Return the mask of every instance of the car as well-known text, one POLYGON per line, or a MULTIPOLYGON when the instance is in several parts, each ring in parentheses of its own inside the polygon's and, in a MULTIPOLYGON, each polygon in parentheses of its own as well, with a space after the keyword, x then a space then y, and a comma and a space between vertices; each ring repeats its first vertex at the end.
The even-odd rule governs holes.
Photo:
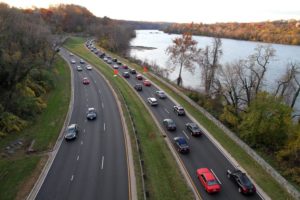
POLYGON ((69 53, 69 56, 74 56, 74 54, 73 53, 69 53))
POLYGON ((124 78, 130 78, 130 76, 129 72, 123 72, 122 75, 124 78))
POLYGON ((136 77, 137 80, 142 80, 143 78, 141 74, 137 74, 136 77))
POLYGON ((128 66, 127 65, 123 65, 122 68, 124 69, 128 69, 128 66))
POLYGON ((85 64, 85 61, 82 59, 80 59, 80 64, 85 64))
POLYGON ((86 77, 84 77, 82 81, 83 83, 83 84, 87 85, 91 83, 90 82, 88 78, 86 77))
POLYGON ((159 90, 155 92, 156 96, 157 96, 161 99, 164 99, 168 97, 166 95, 163 91, 159 90))
POLYGON ((183 107, 179 105, 175 105, 174 107, 173 105, 173 111, 179 116, 181 116, 185 115, 185 111, 183 107))
POLYGON ((157 106, 158 104, 157 99, 152 97, 148 97, 150 98, 147 98, 148 103, 152 106, 157 106))
POLYGON ((108 58, 107 57, 103 57, 103 59, 106 63, 108 60, 108 58))
POLYGON ((78 125, 76 124, 72 124, 68 126, 66 130, 65 137, 64 135, 65 140, 71 140, 76 139, 79 131, 78 125))
POLYGON ((135 69, 131 69, 129 70, 131 74, 136 74, 136 70, 135 69))
POLYGON ((203 134, 202 130, 200 129, 196 123, 190 122, 192 123, 187 123, 185 124, 186 128, 190 133, 192 136, 199 136, 203 134))
POLYGON ((106 54, 104 53, 100 54, 99 53, 99 57, 103 59, 104 59, 106 54))
POLYGON ((118 61, 117 58, 113 58, 113 60, 112 58, 113 62, 117 62, 118 61))
POLYGON ((112 60, 111 59, 107 59, 107 61, 105 61, 109 64, 112 64, 112 60))
POLYGON ((72 59, 71 62, 73 64, 77 63, 75 62, 77 61, 72 59))
POLYGON ((88 70, 92 70, 92 67, 90 65, 86 65, 86 69, 88 70))
POLYGON ((183 153, 189 153, 190 151, 190 149, 187 142, 184 137, 175 137, 173 138, 174 144, 178 152, 183 153))
POLYGON ((88 120, 92 120, 96 119, 97 115, 95 108, 91 108, 93 107, 89 108, 88 107, 87 115, 88 116, 86 116, 88 120))
POLYGON ((175 122, 171 119, 164 119, 163 122, 163 124, 168 131, 175 131, 176 130, 176 126, 175 122))
POLYGON ((138 91, 142 91, 143 87, 142 89, 142 84, 135 84, 134 88, 138 91))
POLYGON ((151 82, 149 80, 145 79, 143 82, 144 86, 146 86, 150 87, 151 86, 151 82))
POLYGON ((83 70, 81 66, 78 66, 76 67, 77 71, 82 71, 83 70))
POLYGON ((236 183, 238 187, 238 191, 243 194, 254 194, 256 192, 256 188, 249 178, 247 177, 246 173, 244 173, 240 170, 236 169, 232 171, 228 170, 227 171, 227 177, 236 183))
POLYGON ((120 67, 118 65, 114 64, 113 67, 114 69, 118 69, 120 67))
POLYGON ((221 191, 221 186, 218 180, 214 174, 212 170, 210 170, 207 168, 199 168, 201 169, 197 169, 196 173, 198 178, 199 179, 201 184, 203 185, 205 190, 209 193, 216 193, 221 191))
POLYGON ((123 64, 119 61, 115 62, 119 65, 121 65, 123 64))

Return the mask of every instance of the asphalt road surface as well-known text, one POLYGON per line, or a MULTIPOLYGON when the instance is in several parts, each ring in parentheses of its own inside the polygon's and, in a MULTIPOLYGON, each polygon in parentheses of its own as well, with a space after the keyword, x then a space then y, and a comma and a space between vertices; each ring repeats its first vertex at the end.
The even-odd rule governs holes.
POLYGON ((66 50, 61 49, 61 55, 72 65, 72 69, 74 74, 74 106, 70 121, 70 124, 77 123, 80 129, 77 140, 71 141, 67 141, 63 140, 58 152, 48 173, 36 197, 39 200, 90 200, 94 199, 113 200, 129 199, 128 172, 125 145, 122 125, 118 108, 113 95, 105 81, 94 69, 90 70, 84 69, 86 64, 80 64, 78 57, 69 54, 66 50), (89 107, 94 107, 98 114, 96 119, 92 121, 87 121, 86 116, 86 112, 89 107), (86 76, 90 81, 90 85, 84 85, 81 80, 86 76), (75 67, 79 65, 83 66, 83 71, 77 71, 75 67), (72 59, 76 61, 76 65, 70 63, 72 59))
MULTIPOLYGON (((143 100, 147 103, 147 98, 154 97, 158 100, 158 106, 155 107, 148 105, 156 118, 161 124, 163 127, 162 121, 166 118, 170 118, 174 120, 177 128, 175 132, 170 132, 165 129, 168 137, 172 142, 174 137, 178 136, 185 137, 190 147, 190 154, 179 154, 180 157, 192 180, 200 195, 204 200, 209 199, 223 200, 262 199, 262 197, 258 194, 247 196, 239 193, 237 185, 226 177, 226 173, 227 169, 234 169, 233 165, 205 134, 200 137, 191 136, 189 132, 186 129, 185 124, 193 121, 187 116, 179 116, 172 110, 175 103, 168 98, 164 99, 160 99, 155 95, 155 91, 160 90, 154 86, 146 87, 143 84, 143 91, 139 92, 139 93, 143 100), (200 183, 196 175, 196 170, 199 168, 208 168, 213 170, 221 184, 221 192, 214 194, 208 194, 200 183)), ((138 83, 142 83, 142 81, 135 79, 136 75, 131 74, 130 78, 126 79, 132 87, 133 86, 138 83)), ((120 66, 118 70, 120 75, 124 72, 129 70, 120 66)), ((109 65, 113 68, 114 62, 109 65)), ((121 75, 120 78, 124 78, 121 75)))

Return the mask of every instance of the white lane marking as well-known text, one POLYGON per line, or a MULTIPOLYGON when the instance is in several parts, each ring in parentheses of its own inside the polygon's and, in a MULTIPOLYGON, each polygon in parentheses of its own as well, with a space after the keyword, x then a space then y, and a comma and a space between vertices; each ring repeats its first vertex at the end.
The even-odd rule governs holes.
POLYGON ((220 181, 212 169, 210 169, 212 173, 213 173, 220 185, 222 185, 221 181, 220 181))
POLYGON ((81 145, 83 145, 83 141, 81 141, 81 145))
POLYGON ((84 128, 83 130, 84 134, 86 130, 84 128))
POLYGON ((169 115, 169 111, 165 108, 165 110, 164 108, 165 112, 167 112, 169 115))
POLYGON ((102 107, 104 110, 104 105, 102 101, 102 107))
POLYGON ((190 139, 187 134, 186 134, 184 130, 182 131, 185 136, 186 136, 188 140, 190 139))
POLYGON ((98 89, 99 93, 100 95, 101 93, 100 89, 99 91, 98 89))
POLYGON ((102 156, 102 159, 101 170, 104 168, 104 156, 102 156))
POLYGON ((93 82, 97 83, 96 80, 93 82))
POLYGON ((74 175, 72 175, 70 181, 73 181, 74 177, 74 175))
POLYGON ((77 157, 77 162, 79 159, 79 154, 77 157))
POLYGON ((105 122, 104 124, 104 132, 106 128, 105 126, 105 122))

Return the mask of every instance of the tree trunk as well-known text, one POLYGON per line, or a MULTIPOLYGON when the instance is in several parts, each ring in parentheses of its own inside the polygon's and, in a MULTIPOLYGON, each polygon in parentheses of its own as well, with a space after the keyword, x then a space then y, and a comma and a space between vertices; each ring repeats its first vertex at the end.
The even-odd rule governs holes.
POLYGON ((181 62, 179 74, 177 80, 177 85, 180 86, 182 85, 182 80, 181 76, 183 64, 181 62))

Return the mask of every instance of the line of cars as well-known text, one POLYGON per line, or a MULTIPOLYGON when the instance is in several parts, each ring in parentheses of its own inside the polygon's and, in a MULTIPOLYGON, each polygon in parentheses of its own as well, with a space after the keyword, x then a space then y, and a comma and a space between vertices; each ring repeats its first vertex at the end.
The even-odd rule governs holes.
MULTIPOLYGON (((66 141, 68 141, 76 139, 78 136, 79 130, 79 125, 77 124, 70 124, 66 129, 64 137, 66 141)), ((87 109, 86 116, 87 120, 95 120, 97 117, 97 113, 95 108, 91 107, 87 109)), ((81 66, 82 65, 84 65, 86 70, 92 70, 92 68, 89 64, 85 65, 86 64, 84 60, 80 58, 79 62, 81 65, 78 65, 76 66, 76 70, 80 72, 81 71, 83 71, 83 67, 81 66)), ((71 59, 70 61, 72 65, 77 63, 74 57, 74 54, 70 53, 69 55, 71 59)), ((86 77, 85 76, 82 80, 82 82, 84 85, 88 85, 90 84, 90 80, 86 77)))
MULTIPOLYGON (((200 168, 196 170, 196 175, 199 181, 203 186, 205 190, 209 193, 217 193, 221 191, 221 183, 215 174, 212 169, 204 168, 200 168)), ((237 184, 239 192, 245 194, 253 194, 257 191, 254 185, 247 176, 246 174, 237 169, 233 170, 227 170, 227 177, 237 184)), ((115 69, 120 66, 124 69, 129 69, 121 74, 125 78, 130 78, 130 75, 136 74, 135 79, 143 82, 134 85, 134 89, 138 91, 143 91, 143 85, 150 87, 152 83, 148 80, 144 80, 144 78, 141 74, 137 74, 135 70, 129 68, 121 63, 115 58, 114 59, 107 55, 98 57, 102 58, 107 64, 110 64, 115 69)), ((187 141, 184 137, 179 136, 173 138, 173 143, 176 149, 179 153, 186 154, 190 153, 190 148, 187 141)), ((186 130, 193 136, 200 136, 204 133, 197 124, 193 122, 185 123, 186 130)), ((167 94, 160 90, 155 91, 155 96, 158 98, 152 97, 148 97, 147 100, 150 106, 158 106, 158 99, 162 100, 167 98, 167 94)), ((176 125, 174 120, 168 118, 163 120, 162 125, 169 131, 176 131, 176 125)), ((179 105, 173 105, 173 112, 179 116, 185 116, 185 111, 183 107, 179 105)), ((89 49, 96 49, 96 53, 100 51, 94 47, 92 42, 87 42, 86 45, 89 49)))

